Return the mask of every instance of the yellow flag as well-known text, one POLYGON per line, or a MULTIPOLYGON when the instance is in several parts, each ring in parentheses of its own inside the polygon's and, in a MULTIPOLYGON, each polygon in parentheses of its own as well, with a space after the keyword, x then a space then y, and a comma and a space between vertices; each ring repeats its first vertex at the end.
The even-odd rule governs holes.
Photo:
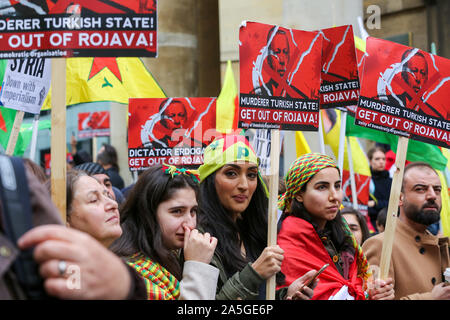
MULTIPOLYGON (((338 156, 339 144, 340 129, 341 119, 341 113, 339 110, 329 109, 329 112, 335 112, 335 119, 331 119, 331 117, 327 115, 326 110, 321 110, 322 114, 324 143, 329 145, 332 149, 333 152, 336 157, 338 156)), ((354 174, 361 174, 367 176, 371 176, 370 167, 366 155, 364 151, 361 147, 356 137, 349 137, 352 155, 354 174)), ((343 169, 349 171, 349 163, 347 153, 347 139, 345 139, 344 160, 343 169)))
MULTIPOLYGON (((128 104, 128 98, 162 98, 167 96, 165 94, 143 63, 141 59, 137 58, 132 58, 123 57, 119 58, 68 58, 66 69, 66 104, 71 105, 83 103, 105 101, 112 101, 124 104, 128 104)), ((51 108, 51 89, 42 109, 45 110, 51 108)))
POLYGON ((450 151, 445 148, 441 148, 442 153, 448 160, 445 173, 438 171, 439 176, 441 181, 442 189, 441 196, 442 200, 441 221, 442 228, 444 236, 450 237, 450 188, 449 190, 450 184, 450 151))
POLYGON ((222 89, 217 99, 216 106, 216 130, 222 133, 227 133, 234 129, 237 129, 237 120, 238 116, 237 112, 238 108, 238 92, 230 60, 227 60, 227 68, 225 73, 224 82, 222 89))
POLYGON ((363 52, 366 52, 366 41, 356 36, 354 36, 355 48, 363 52))
POLYGON ((297 158, 304 154, 312 152, 304 136, 302 131, 296 131, 295 133, 296 153, 297 158))
POLYGON ((442 201, 441 218, 441 222, 443 233, 443 235, 449 237, 450 235, 450 200, 449 191, 445 176, 439 171, 437 171, 441 181, 442 189, 441 195, 442 201))

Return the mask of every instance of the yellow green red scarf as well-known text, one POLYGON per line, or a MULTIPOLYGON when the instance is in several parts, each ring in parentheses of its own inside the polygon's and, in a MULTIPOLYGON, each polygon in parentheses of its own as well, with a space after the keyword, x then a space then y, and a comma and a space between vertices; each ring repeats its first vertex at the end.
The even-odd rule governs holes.
POLYGON ((178 279, 174 276, 166 269, 158 263, 153 261, 149 258, 145 257, 140 254, 135 254, 127 260, 127 264, 134 268, 144 279, 146 286, 148 300, 178 300, 180 293, 180 288, 178 279))

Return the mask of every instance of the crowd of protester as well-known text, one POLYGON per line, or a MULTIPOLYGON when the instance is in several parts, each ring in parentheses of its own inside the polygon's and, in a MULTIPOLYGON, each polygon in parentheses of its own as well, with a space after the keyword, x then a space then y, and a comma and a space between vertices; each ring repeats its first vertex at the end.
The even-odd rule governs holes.
MULTIPOLYGON (((245 137, 240 135, 230 135, 215 140, 205 148, 203 164, 196 171, 166 164, 153 166, 142 172, 134 183, 126 188, 118 170, 116 150, 110 145, 104 145, 95 163, 74 149, 77 161, 66 175, 67 217, 64 222, 50 199, 49 185, 40 167, 29 160, 25 160, 34 216, 45 217, 34 221, 34 228, 23 235, 16 245, 21 250, 34 248, 33 257, 38 265, 46 293, 62 299, 239 300, 266 299, 266 279, 276 276, 276 299, 325 300, 450 299, 450 288, 443 275, 450 266, 448 238, 430 233, 427 228, 439 221, 442 205, 440 180, 435 170, 426 163, 411 163, 406 167, 399 201, 398 220, 388 277, 381 280, 375 272, 380 260, 392 178, 385 168, 385 153, 381 147, 368 151, 372 175, 368 216, 351 207, 344 207, 339 168, 333 158, 319 153, 304 154, 295 160, 280 183, 277 244, 267 246, 268 220, 268 189, 259 169, 259 160, 245 137), (83 271, 79 290, 70 289, 66 283, 78 269, 83 271), (323 272, 315 279, 314 274, 323 267, 323 272), (372 224, 376 232, 369 232, 368 223, 372 224)), ((0 283, 0 299, 17 298, 18 294, 2 276, 0 283)), ((8 241, 0 234, 0 241, 8 241)))

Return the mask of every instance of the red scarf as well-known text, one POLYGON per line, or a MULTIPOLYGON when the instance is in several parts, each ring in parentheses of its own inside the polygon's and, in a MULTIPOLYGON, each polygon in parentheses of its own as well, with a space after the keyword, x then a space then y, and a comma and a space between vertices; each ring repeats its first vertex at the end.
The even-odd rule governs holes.
POLYGON ((277 288, 278 289, 289 285, 294 281, 312 269, 319 270, 324 264, 329 263, 329 265, 319 277, 319 282, 314 291, 313 300, 327 300, 330 296, 335 295, 345 284, 348 288, 348 293, 357 300, 364 300, 365 296, 362 288, 363 282, 361 278, 357 276, 357 258, 355 253, 354 260, 349 269, 349 280, 344 279, 336 267, 330 256, 314 228, 311 224, 303 219, 297 217, 289 216, 283 221, 281 229, 278 235, 278 244, 284 251, 284 258, 282 263, 281 270, 286 278, 285 283, 277 288))

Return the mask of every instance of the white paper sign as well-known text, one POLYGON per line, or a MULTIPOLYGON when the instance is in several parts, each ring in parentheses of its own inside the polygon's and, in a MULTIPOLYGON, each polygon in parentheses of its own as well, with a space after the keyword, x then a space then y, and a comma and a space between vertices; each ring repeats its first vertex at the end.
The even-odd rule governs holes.
MULTIPOLYGON (((255 151, 256 155, 260 160, 259 169, 262 175, 270 175, 270 162, 271 140, 271 131, 264 129, 256 129, 252 141, 252 145, 255 151)), ((284 134, 281 130, 280 139, 280 155, 281 153, 281 149, 283 141, 284 134)))
POLYGON ((8 108, 35 114, 39 114, 41 108, 50 88, 51 76, 51 60, 42 58, 29 58, 27 59, 13 59, 9 60, 5 73, 0 94, 0 100, 1 104, 8 108))

